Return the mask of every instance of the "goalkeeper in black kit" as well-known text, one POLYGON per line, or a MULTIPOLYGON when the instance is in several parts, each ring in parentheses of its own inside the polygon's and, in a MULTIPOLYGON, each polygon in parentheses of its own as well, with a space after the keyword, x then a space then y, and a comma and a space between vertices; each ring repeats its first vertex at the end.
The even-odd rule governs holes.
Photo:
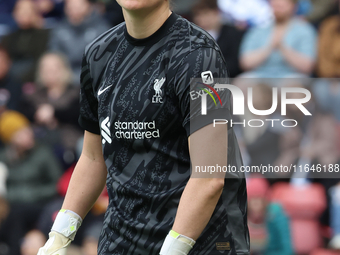
POLYGON ((79 123, 85 130, 83 150, 74 172, 63 204, 52 227, 47 243, 39 251, 39 255, 64 255, 68 246, 73 239, 84 218, 106 185, 109 193, 109 202, 98 246, 98 255, 183 255, 218 255, 222 254, 249 255, 249 238, 247 224, 246 206, 247 202, 245 178, 241 175, 236 178, 226 178, 225 173, 200 177, 192 175, 191 166, 213 165, 241 167, 242 161, 233 129, 225 125, 213 125, 213 120, 230 118, 230 93, 226 90, 222 96, 223 106, 208 99, 206 116, 192 109, 192 105, 200 106, 200 100, 192 101, 190 94, 192 78, 199 78, 204 83, 204 79, 227 78, 227 72, 225 62, 216 43, 208 33, 170 10, 169 0, 117 0, 123 9, 125 22, 104 33, 86 47, 82 65, 80 111, 79 123))

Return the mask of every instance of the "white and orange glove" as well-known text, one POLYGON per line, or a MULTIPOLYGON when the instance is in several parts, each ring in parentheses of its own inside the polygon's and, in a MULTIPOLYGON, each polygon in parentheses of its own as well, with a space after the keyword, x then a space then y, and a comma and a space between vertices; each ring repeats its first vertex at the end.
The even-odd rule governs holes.
POLYGON ((186 236, 179 234, 174 231, 172 229, 166 237, 161 249, 160 254, 161 255, 187 255, 191 249, 192 249, 195 243, 196 242, 192 239, 186 236))
POLYGON ((66 248, 70 245, 71 241, 73 241, 77 231, 81 225, 82 221, 81 217, 73 211, 61 209, 59 212, 52 227, 51 231, 49 234, 49 238, 44 246, 40 248, 37 255, 66 255, 66 248))

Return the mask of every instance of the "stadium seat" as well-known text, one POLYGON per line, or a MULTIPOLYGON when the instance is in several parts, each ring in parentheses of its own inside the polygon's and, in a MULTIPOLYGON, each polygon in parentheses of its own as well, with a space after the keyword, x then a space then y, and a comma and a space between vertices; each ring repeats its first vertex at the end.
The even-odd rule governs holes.
POLYGON ((283 206, 285 210, 289 217, 294 218, 314 219, 320 216, 321 213, 325 210, 326 206, 326 200, 325 191, 323 186, 319 184, 312 184, 301 187, 296 187, 288 183, 278 183, 273 186, 271 198, 271 201, 276 202, 280 202, 283 206))
POLYGON ((309 254, 317 248, 322 246, 323 244, 321 233, 321 228, 318 219, 326 207, 326 197, 324 188, 319 184, 312 184, 301 187, 297 187, 287 183, 278 183, 274 185, 272 190, 271 201, 281 203, 291 221, 291 231, 294 249, 296 254, 309 254))

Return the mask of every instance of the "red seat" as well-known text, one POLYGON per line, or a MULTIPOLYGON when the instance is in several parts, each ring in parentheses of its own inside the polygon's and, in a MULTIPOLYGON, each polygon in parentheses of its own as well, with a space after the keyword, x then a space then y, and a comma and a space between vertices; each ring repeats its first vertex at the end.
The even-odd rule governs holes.
POLYGON ((292 218, 291 221, 291 233, 293 244, 294 249, 297 254, 308 254, 315 249, 323 246, 323 242, 322 237, 320 233, 320 226, 318 222, 314 220, 306 219, 308 220, 300 219, 296 219, 292 218))
POLYGON ((323 242, 322 243, 321 229, 318 220, 319 217, 326 207, 326 200, 325 191, 322 185, 316 184, 312 184, 302 187, 297 187, 287 183, 278 183, 273 186, 271 198, 272 202, 280 202, 291 220, 291 232, 294 250, 298 254, 309 254, 317 248, 322 246, 323 242))
POLYGON ((325 209, 327 205, 326 200, 325 191, 323 186, 319 184, 312 184, 302 187, 296 187, 288 183, 278 183, 273 186, 271 200, 274 201, 280 202, 283 206, 287 214, 292 218, 314 219, 318 218, 325 209))

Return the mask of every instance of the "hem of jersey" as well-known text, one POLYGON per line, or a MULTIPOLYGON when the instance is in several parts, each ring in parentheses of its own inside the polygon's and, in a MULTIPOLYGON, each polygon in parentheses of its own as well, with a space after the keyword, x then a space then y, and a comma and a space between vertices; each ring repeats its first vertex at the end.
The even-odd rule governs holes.
POLYGON ((81 116, 79 116, 78 121, 79 125, 85 130, 95 134, 100 135, 100 131, 99 124, 98 122, 91 121, 81 116))
POLYGON ((188 137, 195 132, 200 129, 208 125, 213 123, 214 119, 220 119, 222 118, 228 120, 228 128, 231 128, 230 124, 231 116, 229 110, 225 108, 220 108, 222 109, 216 109, 208 111, 207 115, 201 115, 194 118, 188 121, 184 126, 185 129, 188 137))

